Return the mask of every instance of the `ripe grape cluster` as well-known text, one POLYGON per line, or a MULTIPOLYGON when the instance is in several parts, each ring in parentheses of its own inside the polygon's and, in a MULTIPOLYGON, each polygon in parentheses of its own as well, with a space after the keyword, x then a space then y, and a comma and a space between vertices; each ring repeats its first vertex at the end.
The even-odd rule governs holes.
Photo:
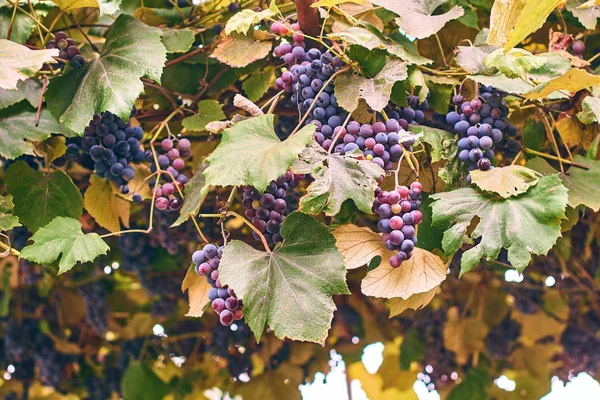
MULTIPOLYGON (((161 173, 159 177, 158 187, 156 187, 156 193, 155 206, 158 210, 177 211, 182 207, 182 201, 178 195, 177 185, 181 190, 187 182, 189 178, 181 171, 185 166, 185 159, 189 158, 191 154, 191 144, 189 140, 184 138, 173 140, 169 138, 165 138, 161 142, 159 149, 157 149, 157 158, 158 166, 162 172, 167 170, 168 174, 161 173)), ((152 151, 148 149, 145 154, 146 159, 151 165, 151 171, 156 172, 157 168, 152 151)), ((157 181, 153 179, 149 182, 153 191, 157 181)), ((141 202, 141 196, 137 195, 133 200, 136 202, 141 202)))
MULTIPOLYGON (((271 182, 263 194, 253 187, 244 187, 243 199, 242 203, 245 210, 245 216, 251 220, 253 225, 263 234, 269 244, 279 242, 283 239, 279 231, 287 211, 286 191, 290 188, 297 188, 305 176, 294 174, 290 171, 287 172, 271 182)), ((260 240, 260 236, 253 230, 252 235, 256 240, 260 240)))
POLYGON ((388 250, 394 251, 398 252, 388 260, 393 269, 399 267, 403 261, 410 259, 413 251, 417 243, 416 231, 415 227, 422 221, 423 215, 419 210, 422 198, 421 194, 422 186, 419 182, 413 182, 409 188, 405 186, 400 186, 394 190, 389 192, 383 191, 379 188, 376 189, 376 198, 374 202, 373 209, 381 218, 378 223, 378 229, 383 233, 382 238, 388 250))
MULTIPOLYGON (((47 49, 59 49, 59 53, 58 58, 62 60, 69 61, 73 68, 80 68, 84 66, 85 60, 81 54, 73 39, 67 37, 67 36, 63 31, 55 33, 55 39, 48 42, 46 46, 47 49)), ((62 61, 58 61, 58 66, 62 71, 66 64, 62 61)))
POLYGON ((391 119, 396 119, 400 125, 402 129, 407 130, 409 125, 417 125, 422 124, 425 120, 425 111, 429 111, 430 107, 428 100, 421 102, 418 96, 412 95, 407 95, 407 107, 398 107, 388 106, 385 111, 387 116, 391 119))
POLYGON ((88 323, 98 335, 102 335, 108 326, 108 322, 109 306, 107 300, 107 296, 108 294, 102 282, 93 282, 95 283, 80 288, 79 293, 83 298, 86 306, 86 319, 88 323))
MULTIPOLYGON (((480 91, 480 98, 476 98, 470 101, 465 101, 462 95, 455 95, 452 101, 458 111, 451 111, 446 116, 446 122, 452 126, 454 131, 461 135, 458 145, 459 153, 459 160, 465 163, 470 171, 475 169, 486 170, 492 169, 491 160, 494 156, 495 145, 501 142, 504 137, 503 133, 509 129, 507 118, 509 110, 500 93, 491 87, 482 85, 480 91)), ((470 173, 466 179, 470 183, 471 179, 470 173)))
POLYGON ((212 303, 212 308, 219 316, 221 324, 225 326, 230 326, 233 322, 243 318, 242 304, 241 300, 238 300, 233 289, 220 283, 218 270, 223 249, 223 247, 218 248, 211 244, 206 244, 204 248, 193 253, 192 260, 195 265, 195 270, 198 275, 205 276, 207 281, 211 286, 208 295, 209 299, 212 303))
POLYGON ((315 133, 315 139, 327 151, 333 144, 335 147, 333 152, 343 154, 359 149, 363 152, 366 159, 371 160, 378 165, 388 171, 393 169, 393 164, 398 162, 405 149, 411 151, 415 141, 414 134, 404 131, 396 119, 390 119, 386 122, 377 122, 373 124, 360 124, 355 121, 349 122, 346 128, 337 128, 334 132, 334 140, 336 135, 342 143, 336 144, 331 139, 327 139, 320 133, 315 133))
MULTIPOLYGON (((132 127, 121 119, 107 110, 100 114, 95 114, 84 131, 84 136, 81 140, 81 146, 85 154, 90 156, 94 163, 94 169, 97 176, 115 182, 122 194, 129 194, 129 183, 134 177, 134 170, 130 163, 144 161, 144 152, 140 144, 144 134, 142 127, 132 127)), ((71 160, 79 157, 79 146, 75 143, 70 143, 67 148, 67 155, 71 160)))
MULTIPOLYGON (((347 114, 338 105, 334 90, 333 82, 326 83, 344 64, 339 57, 332 55, 330 51, 323 52, 316 48, 306 49, 304 37, 297 24, 292 24, 293 32, 292 36, 294 43, 284 42, 275 48, 275 55, 282 58, 289 68, 275 82, 276 89, 292 93, 291 102, 296 105, 301 115, 309 114, 304 124, 314 123, 317 127, 317 132, 326 138, 331 138, 335 130, 342 126, 347 114)), ((276 35, 285 35, 290 33, 287 27, 275 21, 271 28, 276 35)))

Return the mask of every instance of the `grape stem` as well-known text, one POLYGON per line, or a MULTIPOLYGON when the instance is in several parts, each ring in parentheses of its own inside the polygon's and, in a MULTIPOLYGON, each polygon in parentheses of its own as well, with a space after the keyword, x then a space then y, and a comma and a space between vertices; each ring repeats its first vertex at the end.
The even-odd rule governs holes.
POLYGON ((191 219, 199 235, 206 244, 210 243, 205 236, 202 231, 194 215, 193 214, 191 219))
POLYGON ((265 237, 251 222, 237 213, 233 211, 229 211, 219 214, 199 214, 198 216, 202 218, 219 218, 221 219, 226 217, 233 216, 239 219, 244 223, 250 227, 260 237, 266 252, 270 254, 274 253, 270 249, 265 237))
POLYGON ((48 79, 46 75, 44 75, 43 78, 43 85, 41 90, 40 97, 37 109, 36 115, 35 126, 37 127, 39 124, 40 117, 41 115, 41 111, 43 103, 43 97, 47 87, 48 83, 48 79))
POLYGON ((0 248, 4 249, 5 250, 1 255, 0 253, 0 257, 5 257, 10 254, 12 254, 18 257, 20 256, 20 252, 10 246, 10 241, 7 236, 2 234, 0 235, 7 237, 8 241, 9 240, 9 244, 8 245, 0 241, 0 248))
MULTIPOLYGON (((526 153, 535 155, 550 159, 561 162, 566 164, 571 165, 587 170, 589 170, 589 167, 563 158, 552 155, 547 154, 531 149, 522 146, 522 151, 526 153)), ((564 170, 562 173, 564 174, 564 170)))
POLYGON ((100 51, 96 46, 91 40, 79 24, 77 20, 72 16, 74 15, 69 14, 69 17, 71 20, 77 27, 81 33, 88 42, 92 48, 94 52, 100 53, 100 51))
POLYGON ((443 63, 445 67, 448 67, 448 63, 447 63, 443 48, 441 41, 438 34, 436 32, 435 37, 442 59, 443 63))
POLYGON ((16 16, 16 13, 18 5, 18 0, 15 0, 15 3, 13 8, 13 12, 10 21, 7 36, 7 40, 10 40, 11 38, 13 28, 16 16))
POLYGON ((343 132, 346 125, 351 117, 351 113, 349 113, 346 119, 341 127, 342 128, 338 130, 338 132, 333 139, 332 142, 329 147, 328 151, 328 155, 331 155, 333 148, 334 150, 335 144, 343 132))

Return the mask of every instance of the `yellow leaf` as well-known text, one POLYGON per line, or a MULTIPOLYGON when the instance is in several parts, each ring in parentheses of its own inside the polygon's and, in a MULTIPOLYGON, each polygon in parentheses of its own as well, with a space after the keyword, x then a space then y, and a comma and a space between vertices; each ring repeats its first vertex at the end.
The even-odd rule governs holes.
POLYGON ((563 0, 496 0, 491 11, 490 31, 487 42, 489 45, 500 46, 504 46, 505 51, 509 50, 525 39, 528 35, 541 27, 549 15, 563 0))
POLYGON ((390 312, 390 318, 400 314, 408 309, 412 309, 417 310, 422 308, 428 305, 434 297, 438 291, 439 287, 438 285, 432 289, 426 292, 414 294, 407 299, 397 298, 390 299, 388 303, 388 307, 390 312))
POLYGON ((67 148, 66 143, 65 137, 61 136, 53 136, 42 142, 38 142, 35 146, 37 152, 44 154, 48 157, 48 162, 51 162, 55 160, 65 154, 67 148))
POLYGON ((400 399, 405 400, 417 400, 418 398, 416 394, 411 387, 403 391, 393 388, 383 389, 384 381, 380 374, 372 374, 367 371, 362 361, 361 361, 350 364, 347 368, 347 373, 350 378, 359 380, 362 388, 370 399, 385 400, 396 400, 400 399))
POLYGON ((255 41, 253 38, 236 34, 223 38, 211 55, 211 57, 216 59, 223 63, 235 68, 239 68, 244 67, 253 62, 261 59, 267 56, 271 50, 272 44, 270 41, 255 41))
MULTIPOLYGON (((363 249, 358 245, 351 246, 351 234, 343 234, 345 240, 341 242, 342 246, 348 246, 348 250, 341 249, 342 255, 351 259, 353 265, 370 257, 381 256, 381 264, 376 268, 368 272, 361 285, 362 291, 365 295, 384 298, 393 298, 400 297, 406 300, 414 294, 427 292, 439 285, 446 277, 447 267, 440 257, 420 248, 415 248, 411 259, 404 261, 399 268, 393 268, 389 263, 390 258, 395 252, 387 250, 380 236, 372 231, 367 235, 366 228, 353 227, 360 232, 361 238, 366 244, 363 249)), ((334 232, 340 250, 340 235, 334 232)), ((349 225, 348 230, 353 229, 349 225)))
POLYGON ((540 99, 545 97, 556 91, 560 90, 574 93, 580 90, 596 85, 600 85, 600 76, 593 75, 584 70, 573 68, 563 75, 553 79, 537 87, 524 95, 528 99, 540 99))
POLYGON ((134 194, 137 193, 141 195, 143 199, 150 199, 152 196, 152 191, 148 182, 144 180, 151 174, 150 169, 147 165, 141 164, 132 164, 135 174, 133 179, 128 183, 130 190, 128 194, 126 195, 121 194, 118 187, 113 182, 111 185, 113 192, 123 198, 131 201, 134 194))
POLYGON ((191 317, 201 317, 207 304, 209 303, 208 292, 211 288, 205 278, 196 274, 194 268, 189 268, 185 277, 182 283, 182 292, 188 290, 189 306, 189 310, 186 316, 191 317))
POLYGON ((583 144, 585 149, 590 144, 595 137, 595 126, 582 124, 577 118, 565 114, 561 114, 556 121, 556 128, 561 138, 565 145, 571 148, 581 144, 583 144))
POLYGON ((444 346, 455 353, 457 362, 462 365, 468 362, 470 355, 477 351, 483 350, 485 346, 484 342, 489 330, 486 324, 481 320, 474 317, 464 318, 460 317, 457 307, 453 307, 448 310, 448 318, 445 324, 443 333, 444 341, 444 346))
POLYGON ((510 357, 509 360, 512 364, 515 370, 525 370, 535 377, 545 378, 549 379, 552 372, 561 365, 561 361, 551 361, 556 357, 554 356, 562 351, 562 346, 554 343, 548 343, 544 344, 536 344, 529 347, 523 346, 515 350, 510 357))
POLYGON ((120 219, 126 228, 129 228, 130 207, 130 203, 126 200, 116 195, 111 188, 110 181, 100 178, 93 174, 90 179, 90 185, 87 189, 84 196, 84 205, 89 214, 94 218, 99 225, 112 232, 117 232, 121 229, 120 219))
POLYGON ((400 391, 406 391, 411 389, 417 378, 417 370, 401 370, 399 361, 400 359, 400 346, 402 342, 402 338, 398 337, 392 342, 386 343, 383 352, 383 361, 378 371, 383 381, 382 389, 394 388, 400 391))
POLYGON ((347 269, 355 269, 367 264, 370 260, 376 256, 381 255, 382 240, 380 236, 367 227, 361 227, 351 224, 347 224, 341 226, 332 233, 336 239, 336 246, 344 258, 344 262, 347 269))
POLYGON ((533 344, 538 340, 542 338, 551 336, 555 337, 559 337, 565 329, 566 325, 547 315, 541 310, 533 314, 524 314, 513 311, 512 318, 522 325, 522 329, 521 340, 527 345, 533 344))
POLYGON ((339 6, 341 10, 355 18, 369 23, 377 28, 381 33, 384 29, 384 24, 380 17, 375 13, 375 10, 372 4, 367 2, 363 3, 358 2, 354 3, 347 2, 339 6))
POLYGON ((324 7, 326 8, 336 6, 343 3, 365 4, 368 3, 364 0, 319 0, 310 6, 314 8, 319 7, 324 7))
POLYGON ((121 336, 126 340, 130 340, 135 338, 152 334, 152 328, 156 322, 152 315, 148 313, 137 313, 128 321, 126 325, 121 332, 121 336))
POLYGON ((284 361, 277 369, 252 378, 249 382, 236 384, 233 391, 233 395, 240 395, 245 399, 276 400, 301 400, 301 395, 298 386, 302 383, 303 375, 303 370, 284 361))
POLYGON ((82 8, 99 8, 102 15, 107 14, 111 15, 117 12, 119 8, 119 3, 107 2, 103 2, 96 0, 51 0, 63 11, 69 11, 82 8))

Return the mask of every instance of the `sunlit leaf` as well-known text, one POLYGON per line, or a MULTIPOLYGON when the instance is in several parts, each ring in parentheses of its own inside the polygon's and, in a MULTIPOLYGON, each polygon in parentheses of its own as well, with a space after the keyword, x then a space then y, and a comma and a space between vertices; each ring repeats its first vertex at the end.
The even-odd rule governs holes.
POLYGON ((512 165, 504 167, 500 167, 485 171, 477 170, 471 171, 472 183, 476 185, 483 190, 496 193, 505 198, 518 195, 524 193, 532 186, 536 185, 542 176, 540 173, 528 168, 516 165, 512 165))
POLYGON ((189 310, 186 316, 191 317, 200 317, 204 314, 204 310, 209 303, 208 292, 211 287, 203 276, 199 276, 191 266, 188 270, 181 286, 182 293, 188 292, 189 304, 189 310))
POLYGON ((253 37, 236 34, 222 38, 216 49, 212 52, 211 57, 216 59, 223 63, 235 68, 239 68, 244 67, 255 61, 265 58, 270 53, 272 46, 271 41, 256 41, 253 37))
POLYGON ((20 44, 4 39, 0 39, 0 88, 7 89, 17 89, 18 82, 26 80, 32 77, 42 68, 45 63, 58 63, 53 57, 58 56, 58 49, 32 50, 20 44))
POLYGON ((94 173, 90 178, 90 185, 87 189, 84 196, 84 207, 95 220, 101 226, 112 232, 116 232, 121 230, 121 222, 125 228, 129 228, 130 203, 126 200, 118 196, 113 192, 109 180, 98 178, 94 173))

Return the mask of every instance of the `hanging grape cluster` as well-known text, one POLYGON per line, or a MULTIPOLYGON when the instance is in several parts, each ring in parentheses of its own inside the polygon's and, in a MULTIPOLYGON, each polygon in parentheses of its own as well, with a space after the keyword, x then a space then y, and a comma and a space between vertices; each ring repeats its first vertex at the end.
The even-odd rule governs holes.
POLYGON ((204 248, 193 253, 192 260, 195 265, 195 270, 198 275, 205 276, 207 281, 211 286, 208 295, 210 302, 211 300, 213 310, 218 314, 221 324, 225 326, 230 326, 233 322, 243 318, 242 303, 236 296, 234 290, 226 285, 220 285, 218 270, 223 249, 223 247, 218 248, 211 244, 206 244, 204 248))
MULTIPOLYGON (((150 180, 151 189, 156 191, 155 207, 159 210, 178 211, 182 205, 182 200, 178 195, 178 186, 181 191, 189 179, 182 171, 185 166, 185 160, 191 156, 191 144, 189 140, 184 138, 173 140, 169 138, 165 138, 161 142, 159 149, 157 149, 157 160, 159 169, 168 173, 161 173, 158 178, 158 186, 154 189, 157 184, 155 179, 150 180)), ((153 173, 157 171, 157 167, 152 150, 147 150, 145 154, 145 158, 151 165, 151 170, 153 173)), ((141 202, 141 196, 137 196, 132 199, 136 202, 141 202)))
POLYGON ((65 32, 60 31, 55 34, 54 40, 50 40, 46 45, 46 49, 58 49, 59 53, 58 58, 62 61, 58 61, 58 66, 62 71, 65 66, 65 61, 69 62, 73 68, 80 68, 84 66, 85 60, 81 54, 79 49, 76 45, 74 40, 66 36, 65 32))

